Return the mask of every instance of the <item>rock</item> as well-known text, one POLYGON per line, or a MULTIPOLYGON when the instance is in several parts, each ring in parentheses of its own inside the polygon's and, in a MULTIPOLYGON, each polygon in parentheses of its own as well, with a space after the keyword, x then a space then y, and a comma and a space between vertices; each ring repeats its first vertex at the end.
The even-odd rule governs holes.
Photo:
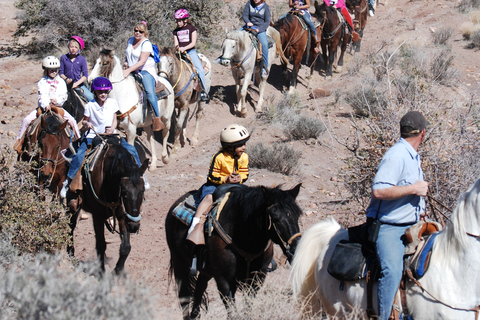
POLYGON ((18 135, 16 133, 12 131, 8 131, 7 136, 11 137, 15 137, 18 135))
POLYGON ((314 89, 311 93, 310 91, 309 97, 313 99, 316 98, 318 98, 327 97, 331 95, 331 93, 329 90, 325 89, 324 89, 316 88, 318 89, 314 89))
POLYGON ((7 119, 3 119, 2 121, 1 119, 1 123, 4 124, 8 124, 11 122, 7 119))

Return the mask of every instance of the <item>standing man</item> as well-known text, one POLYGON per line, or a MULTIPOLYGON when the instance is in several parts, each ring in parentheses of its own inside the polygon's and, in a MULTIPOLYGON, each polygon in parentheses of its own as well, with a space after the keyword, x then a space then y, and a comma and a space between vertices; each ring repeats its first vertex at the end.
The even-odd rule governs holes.
POLYGON ((419 111, 410 111, 400 119, 400 129, 401 139, 385 153, 379 166, 372 185, 372 198, 367 211, 367 218, 377 220, 381 223, 376 244, 377 257, 380 264, 381 272, 378 284, 378 305, 379 319, 386 320, 388 319, 401 278, 403 267, 404 246, 402 237, 406 229, 417 222, 424 215, 425 207, 425 197, 428 190, 428 183, 423 180, 424 176, 419 155, 416 151, 425 138, 426 127, 430 124, 419 111))

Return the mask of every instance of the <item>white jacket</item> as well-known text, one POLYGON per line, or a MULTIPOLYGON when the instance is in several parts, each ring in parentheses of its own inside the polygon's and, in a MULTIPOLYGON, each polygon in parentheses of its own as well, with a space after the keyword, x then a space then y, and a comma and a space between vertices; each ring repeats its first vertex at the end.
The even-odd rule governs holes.
POLYGON ((45 110, 45 109, 50 103, 51 99, 55 100, 57 106, 62 106, 68 97, 68 93, 66 83, 58 74, 53 80, 47 76, 42 77, 38 83, 38 106, 45 110))

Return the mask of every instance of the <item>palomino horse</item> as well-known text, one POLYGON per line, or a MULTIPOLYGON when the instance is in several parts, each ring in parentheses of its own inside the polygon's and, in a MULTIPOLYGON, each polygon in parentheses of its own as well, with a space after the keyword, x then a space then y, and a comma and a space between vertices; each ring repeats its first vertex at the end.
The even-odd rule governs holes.
MULTIPOLYGON (((458 204, 445 228, 436 237, 433 244, 428 271, 419 280, 406 282, 406 306, 409 310, 403 310, 405 319, 475 319, 480 307, 480 245, 480 179, 460 196, 458 204)), ((332 219, 327 219, 314 225, 303 234, 295 255, 291 272, 294 293, 307 307, 312 306, 314 312, 318 311, 319 302, 323 305, 325 312, 336 317, 345 317, 347 312, 355 308, 367 309, 366 280, 340 282, 329 275, 327 267, 337 242, 348 237, 347 231, 341 228, 337 222, 332 219)), ((376 299, 376 284, 372 290, 376 299)), ((375 300, 373 306, 378 308, 375 300)))
MULTIPOLYGON (((186 138, 186 128, 187 116, 189 112, 189 105, 195 103, 196 105, 196 120, 194 133, 192 139, 192 145, 196 145, 198 141, 201 120, 206 102, 201 101, 199 92, 200 80, 194 81, 196 74, 191 64, 180 58, 179 53, 172 48, 164 48, 162 51, 159 66, 159 75, 169 80, 175 92, 175 107, 178 111, 176 122, 174 145, 172 153, 176 153, 180 145, 184 147, 186 138)), ((205 72, 206 88, 204 88, 207 93, 210 91, 211 81, 211 63, 204 55, 199 53, 198 55, 200 59, 205 65, 205 72)))
MULTIPOLYGON (((315 68, 316 60, 319 54, 315 52, 315 48, 312 44, 309 30, 304 28, 305 22, 300 21, 301 17, 295 13, 289 13, 282 19, 278 20, 275 24, 275 28, 279 31, 282 42, 282 47, 286 57, 292 61, 293 66, 290 80, 288 80, 287 67, 288 62, 283 60, 282 61, 283 72, 287 77, 287 85, 289 88, 289 93, 292 93, 296 87, 298 74, 301 64, 302 59, 306 54, 306 64, 311 63, 310 68, 310 74, 311 76, 315 68)), ((317 35, 320 37, 322 30, 320 25, 316 27, 317 35)))
MULTIPOLYGON (((235 81, 236 86, 237 104, 235 110, 240 113, 241 117, 246 117, 247 112, 246 101, 247 91, 254 72, 259 90, 259 98, 255 109, 256 113, 262 111, 263 96, 267 78, 261 77, 261 65, 257 62, 257 49, 253 42, 253 34, 243 30, 236 30, 228 32, 222 46, 222 55, 219 59, 221 64, 225 66, 231 65, 232 74, 235 81)), ((277 54, 280 54, 282 62, 288 63, 281 48, 281 43, 279 31, 269 26, 267 30, 267 35, 274 39, 276 45, 268 49, 268 73, 277 54)))
POLYGON ((146 159, 140 168, 131 154, 122 146, 118 143, 110 143, 107 138, 99 147, 100 149, 94 166, 92 162, 82 168, 83 188, 78 195, 71 192, 67 194, 67 201, 73 214, 71 218, 71 224, 72 246, 68 248, 70 254, 74 255, 73 238, 73 233, 77 223, 80 209, 91 213, 95 232, 97 255, 103 271, 104 269, 106 244, 105 240, 104 227, 105 221, 111 217, 118 223, 118 232, 121 238, 120 255, 115 268, 117 274, 124 269, 125 262, 131 250, 130 239, 130 233, 138 233, 141 217, 141 207, 144 195, 144 182, 142 176, 147 168, 149 159, 146 159))
POLYGON ((363 36, 363 32, 365 28, 367 23, 368 11, 368 5, 367 0, 346 0, 345 3, 350 12, 354 13, 353 23, 354 29, 359 33, 360 39, 359 41, 353 43, 352 47, 355 49, 355 52, 360 52, 361 43, 363 36))
POLYGON ((255 187, 249 187, 242 185, 225 185, 216 189, 227 188, 230 193, 222 209, 214 223, 214 228, 210 236, 206 238, 206 242, 202 254, 204 263, 199 263, 199 277, 189 275, 192 258, 192 253, 186 247, 188 226, 171 213, 179 204, 196 191, 190 192, 183 196, 174 203, 167 214, 165 226, 167 240, 171 255, 170 272, 174 275, 184 319, 197 319, 200 315, 200 307, 202 303, 207 303, 204 294, 210 279, 214 277, 218 289, 227 311, 234 301, 236 291, 242 283, 252 288, 251 293, 257 291, 265 278, 268 266, 273 256, 273 248, 272 241, 280 245, 288 260, 292 259, 300 235, 298 223, 301 211, 295 200, 300 190, 300 184, 290 190, 284 191, 279 188, 255 187), (192 297, 193 301, 191 315, 189 309, 192 297))
MULTIPOLYGON (((152 112, 144 108, 142 96, 138 92, 134 77, 130 74, 127 78, 123 78, 123 74, 122 65, 118 57, 114 55, 112 51, 104 50, 102 52, 89 76, 89 82, 100 75, 106 77, 113 83, 113 89, 108 96, 117 100, 121 114, 117 117, 118 123, 118 127, 125 130, 127 137, 127 142, 134 147, 135 144, 136 132, 139 127, 143 128, 147 134, 147 139, 150 143, 150 149, 152 160, 149 170, 151 171, 156 169, 156 163, 157 159, 155 147, 155 142, 152 129, 152 112)), ((170 130, 171 120, 174 110, 174 101, 173 90, 170 84, 164 79, 159 80, 166 88, 169 93, 167 97, 158 101, 158 106, 159 114, 165 126, 163 130, 162 155, 162 162, 167 164, 169 160, 167 147, 167 143, 170 130)))
POLYGON ((332 70, 338 46, 341 45, 341 53, 337 63, 336 71, 341 72, 343 65, 343 59, 347 44, 349 41, 351 36, 349 33, 345 33, 344 25, 340 19, 336 9, 332 6, 328 6, 323 2, 320 6, 316 0, 315 3, 315 16, 325 22, 323 24, 321 44, 324 63, 326 64, 325 69, 327 79, 332 77, 332 70))

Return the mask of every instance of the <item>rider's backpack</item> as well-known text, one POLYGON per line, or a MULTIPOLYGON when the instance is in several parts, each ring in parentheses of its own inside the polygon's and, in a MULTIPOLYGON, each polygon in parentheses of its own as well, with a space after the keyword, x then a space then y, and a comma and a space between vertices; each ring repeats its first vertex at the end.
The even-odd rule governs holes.
MULTIPOLYGON (((153 53, 152 51, 151 55, 156 63, 159 63, 160 61, 160 57, 159 50, 158 46, 152 43, 151 44, 153 49, 153 53)), ((149 42, 151 41, 147 39, 146 41, 150 41, 149 42)), ((142 45, 143 47, 143 42, 142 45)))

